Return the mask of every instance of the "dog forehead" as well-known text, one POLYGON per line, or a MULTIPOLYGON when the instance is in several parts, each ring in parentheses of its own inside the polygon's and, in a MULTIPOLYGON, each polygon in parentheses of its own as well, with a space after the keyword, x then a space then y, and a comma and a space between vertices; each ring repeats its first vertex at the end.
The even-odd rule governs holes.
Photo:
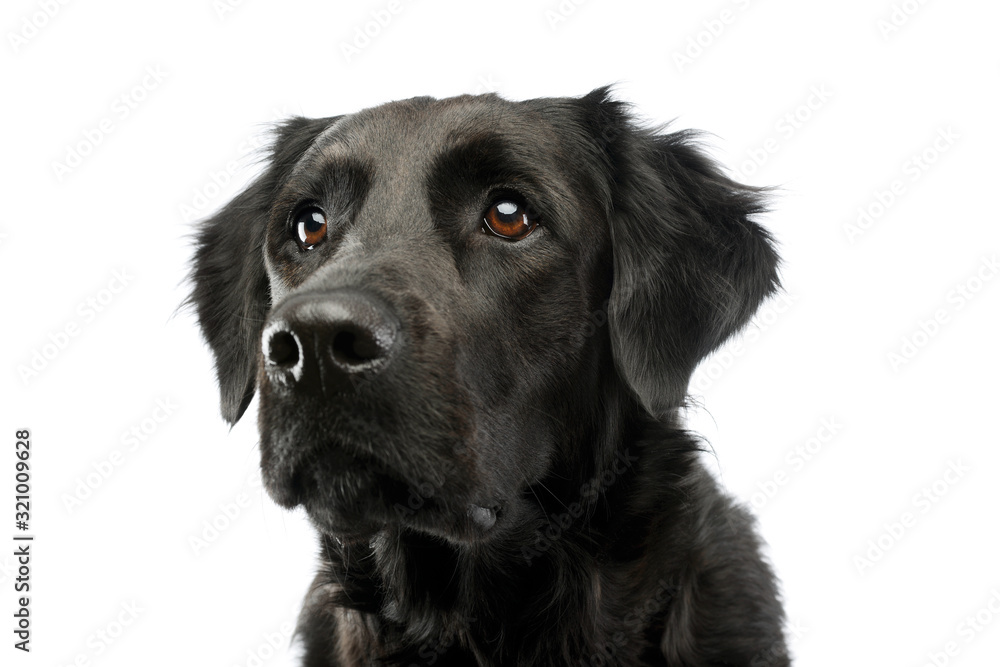
POLYGON ((388 103, 336 119, 325 129, 295 166, 288 183, 290 193, 330 192, 336 183, 362 183, 359 187, 348 186, 339 196, 358 197, 360 206, 355 215, 355 232, 369 243, 436 227, 440 219, 433 212, 500 187, 513 188, 567 228, 600 223, 600 216, 574 214, 590 188, 583 186, 591 156, 578 148, 582 130, 570 102, 556 97, 514 102, 490 94, 439 99, 424 97, 388 103), (361 175, 356 179, 344 178, 351 173, 361 175))
POLYGON ((526 150, 554 144, 557 140, 555 129, 541 114, 523 103, 509 101, 492 94, 460 96, 442 99, 420 97, 392 102, 363 110, 339 119, 318 137, 306 159, 313 164, 351 159, 361 161, 384 172, 413 174, 420 173, 439 156, 467 143, 489 136, 526 150))

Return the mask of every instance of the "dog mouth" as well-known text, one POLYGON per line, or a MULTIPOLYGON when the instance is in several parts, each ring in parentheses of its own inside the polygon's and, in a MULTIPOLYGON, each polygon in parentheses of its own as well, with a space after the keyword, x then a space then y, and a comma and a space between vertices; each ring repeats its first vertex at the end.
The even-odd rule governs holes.
POLYGON ((471 494, 452 464, 444 464, 444 469, 422 481, 415 481, 369 456, 347 452, 342 446, 324 447, 322 455, 304 456, 292 466, 265 465, 262 470, 265 489, 276 503, 288 509, 302 506, 315 526, 322 532, 345 538, 368 536, 392 523, 453 539, 478 539, 493 530, 502 512, 501 502, 489 497, 481 497, 471 494))

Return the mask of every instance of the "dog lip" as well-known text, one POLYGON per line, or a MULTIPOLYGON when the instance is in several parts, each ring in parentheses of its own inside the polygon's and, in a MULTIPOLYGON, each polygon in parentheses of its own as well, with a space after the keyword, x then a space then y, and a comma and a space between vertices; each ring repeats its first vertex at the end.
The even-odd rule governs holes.
POLYGON ((502 512, 501 503, 490 494, 468 497, 468 489, 458 490, 450 498, 442 496, 440 505, 436 485, 433 493, 425 492, 398 468, 340 441, 328 441, 316 448, 324 453, 320 457, 300 455, 273 468, 265 466, 265 488, 274 502, 288 510, 302 506, 320 532, 351 538, 369 534, 377 524, 400 522, 404 525, 462 539, 480 539, 493 532, 502 512), (421 503, 410 512, 406 511, 414 493, 419 494, 421 503))
POLYGON ((302 471, 297 469, 287 481, 279 481, 270 476, 265 477, 265 487, 268 493, 277 504, 287 509, 292 509, 301 504, 304 496, 304 484, 302 478, 302 471))
MULTIPOLYGON (((360 488, 377 488, 392 483, 402 483, 400 478, 383 462, 366 455, 351 451, 341 443, 328 443, 319 462, 308 456, 300 456, 293 464, 277 469, 265 469, 263 478, 267 492, 276 503, 287 509, 293 509, 300 505, 309 509, 315 502, 328 503, 338 495, 334 490, 354 487, 354 492, 347 495, 364 495, 360 488)), ((345 496, 337 499, 342 502, 349 499, 345 496)))

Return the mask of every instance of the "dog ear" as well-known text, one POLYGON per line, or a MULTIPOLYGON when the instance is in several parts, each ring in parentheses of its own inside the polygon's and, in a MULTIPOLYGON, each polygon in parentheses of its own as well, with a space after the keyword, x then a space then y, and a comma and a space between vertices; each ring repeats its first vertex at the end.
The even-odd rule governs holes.
POLYGON ((190 274, 193 288, 187 304, 194 305, 202 332, 214 354, 217 377, 220 388, 222 416, 231 424, 235 424, 245 411, 255 392, 257 357, 263 325, 270 307, 270 289, 263 256, 267 223, 273 199, 294 165, 333 118, 309 119, 295 116, 277 126, 265 171, 220 211, 202 223, 195 237, 196 249, 190 274))
POLYGON ((683 404, 691 374, 698 362, 746 324, 761 302, 778 288, 777 267, 779 260, 769 233, 749 218, 764 210, 763 191, 731 181, 698 147, 696 133, 690 131, 662 134, 635 126, 622 103, 609 100, 607 89, 599 89, 580 100, 590 107, 591 123, 611 175, 608 205, 614 276, 608 315, 613 355, 618 371, 652 416, 661 416, 683 404))

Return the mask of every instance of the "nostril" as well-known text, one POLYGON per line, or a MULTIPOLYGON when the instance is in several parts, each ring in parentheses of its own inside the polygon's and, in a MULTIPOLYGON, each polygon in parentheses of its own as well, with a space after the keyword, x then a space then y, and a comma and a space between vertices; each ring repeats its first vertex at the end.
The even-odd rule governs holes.
POLYGON ((276 366, 289 367, 295 366, 298 363, 300 354, 298 343, 294 335, 287 331, 278 331, 273 334, 269 340, 267 353, 269 362, 276 366))
POLYGON ((335 361, 344 366, 359 366, 382 356, 382 350, 372 336, 364 332, 344 330, 335 334, 332 344, 332 353, 335 361))
POLYGON ((303 391, 342 392, 355 391, 358 377, 372 378, 379 374, 401 347, 399 322, 391 310, 372 297, 349 290, 336 290, 331 292, 311 293, 292 296, 276 307, 262 335, 260 351, 262 365, 271 387, 278 391, 303 391))

